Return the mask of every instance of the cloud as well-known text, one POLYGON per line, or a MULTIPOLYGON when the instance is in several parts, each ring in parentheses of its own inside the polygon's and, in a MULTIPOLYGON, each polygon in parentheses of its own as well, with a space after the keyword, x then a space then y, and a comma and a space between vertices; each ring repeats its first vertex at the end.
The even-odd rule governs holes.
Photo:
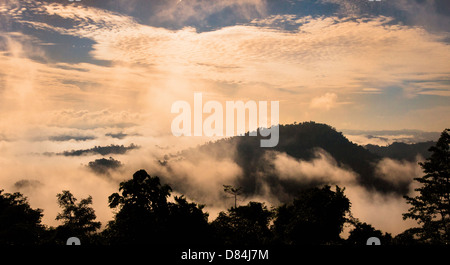
POLYGON ((273 161, 272 162, 275 167, 275 169, 281 179, 289 179, 297 181, 301 183, 317 182, 322 183, 345 185, 350 184, 356 181, 357 174, 347 169, 339 167, 337 163, 332 156, 322 149, 317 149, 314 153, 314 158, 309 161, 298 160, 284 153, 277 153, 273 161))
POLYGON ((48 114, 49 118, 48 125, 52 126, 71 127, 75 128, 92 129, 100 127, 119 128, 133 127, 142 119, 138 113, 130 113, 126 111, 113 111, 106 109, 97 111, 64 109, 63 110, 55 111, 48 114))
POLYGON ((207 153, 202 153, 195 155, 195 158, 190 156, 186 157, 176 157, 171 159, 166 163, 158 167, 157 174, 163 176, 165 181, 171 185, 176 191, 185 194, 190 198, 205 204, 209 207, 217 207, 226 208, 228 203, 223 192, 223 185, 233 184, 238 177, 242 175, 242 169, 232 160, 231 151, 229 156, 225 155, 225 159, 218 160, 207 153), (212 168, 210 165, 214 165, 212 168))
MULTIPOLYGON (((368 222, 378 229, 395 235, 404 231, 404 230, 417 224, 412 221, 402 221, 402 214, 406 212, 409 207, 403 197, 395 194, 386 194, 364 188, 357 180, 357 174, 346 168, 338 165, 334 159, 328 153, 318 148, 315 152, 315 158, 309 161, 297 160, 284 153, 277 153, 272 161, 270 160, 281 179, 288 179, 303 183, 325 183, 329 185, 337 185, 345 188, 344 194, 350 199, 353 216, 364 222, 368 222)), ((407 185, 412 193, 417 184, 413 183, 413 178, 421 176, 421 170, 416 162, 398 161, 390 159, 383 159, 376 165, 376 176, 397 186, 407 185)))
MULTIPOLYGON (((20 192, 29 199, 30 204, 34 208, 39 208, 44 210, 43 224, 54 226, 60 225, 55 219, 60 209, 57 204, 56 194, 64 190, 69 190, 77 197, 86 197, 92 194, 94 203, 93 206, 99 220, 105 223, 112 218, 112 212, 107 206, 107 197, 118 189, 118 185, 116 181, 116 176, 112 171, 111 178, 103 178, 99 177, 85 166, 79 164, 87 164, 89 160, 80 159, 75 162, 70 158, 59 156, 55 156, 49 159, 42 159, 42 157, 31 155, 18 156, 14 159, 5 159, 5 155, 0 158, 0 166, 2 169, 2 176, 8 176, 7 178, 1 177, 1 188, 8 192, 20 192)), ((5 150, 9 153, 12 150, 5 150)), ((9 158, 14 157, 9 154, 9 158)))
MULTIPOLYGON (((92 53, 99 60, 120 60, 128 62, 156 64, 176 63, 194 68, 190 73, 209 69, 199 65, 212 62, 219 66, 239 65, 241 67, 252 63, 270 62, 276 64, 281 62, 290 64, 305 74, 308 67, 298 67, 304 64, 325 70, 326 64, 311 62, 320 62, 333 63, 335 72, 339 66, 347 67, 339 73, 365 70, 372 71, 373 63, 381 62, 379 55, 388 60, 381 67, 385 67, 393 63, 391 53, 403 50, 394 58, 408 54, 415 53, 412 58, 422 57, 417 51, 429 48, 432 43, 427 40, 436 36, 426 34, 418 28, 396 25, 389 25, 391 18, 383 17, 360 19, 330 17, 304 18, 298 32, 285 32, 261 27, 243 26, 234 26, 226 27, 210 32, 197 33, 192 27, 174 31, 138 24, 133 18, 93 8, 76 8, 53 4, 46 7, 46 13, 78 22, 73 29, 57 28, 61 33, 90 38, 97 42, 92 53), (362 70, 359 65, 340 65, 339 59, 345 56, 347 61, 352 58, 359 59, 363 53, 368 63, 362 70), (418 40, 419 45, 405 49, 405 45, 413 39, 418 40), (381 43, 387 48, 382 50, 378 49, 381 43), (354 55, 349 54, 350 49, 354 55)), ((224 1, 225 5, 229 5, 231 1, 224 1)), ((385 75, 387 71, 379 71, 385 75)), ((421 71, 425 68, 421 65, 421 71)))
POLYGON ((382 146, 387 146, 395 142, 399 142, 403 143, 412 144, 422 142, 435 141, 439 140, 440 132, 428 132, 417 130, 351 130, 345 130, 344 128, 343 132, 346 137, 351 141, 355 143, 363 146, 369 144, 377 145, 382 146))
MULTIPOLYGON (((169 109, 172 102, 192 97, 192 91, 206 91, 221 100, 249 98, 254 100, 277 99, 284 103, 281 121, 285 123, 297 120, 320 120, 338 126, 350 120, 361 126, 393 126, 394 122, 382 119, 376 124, 365 118, 380 103, 390 110, 393 106, 374 96, 389 96, 392 86, 404 92, 393 118, 416 116, 407 113, 414 104, 408 104, 411 98, 421 97, 420 109, 426 111, 433 107, 425 99, 430 95, 442 97, 448 94, 448 84, 444 81, 448 75, 448 47, 445 43, 446 33, 429 32, 420 27, 398 24, 394 18, 382 16, 366 17, 344 16, 338 17, 285 15, 262 16, 247 23, 232 24, 204 31, 189 27, 181 27, 176 30, 149 26, 130 16, 89 6, 35 3, 28 10, 40 18, 48 16, 57 17, 66 23, 54 23, 50 20, 40 19, 36 21, 14 9, 10 10, 11 19, 26 27, 91 41, 87 52, 90 58, 108 63, 107 65, 55 63, 41 64, 28 58, 29 48, 23 49, 22 56, 16 56, 16 63, 41 74, 28 75, 27 85, 17 74, 8 74, 10 82, 5 86, 12 101, 5 101, 4 108, 21 106, 40 111, 50 108, 59 111, 63 108, 72 112, 87 111, 86 116, 72 126, 106 126, 109 121, 88 118, 89 113, 105 111, 127 112, 131 116, 140 113, 142 117, 135 119, 116 115, 118 127, 144 123, 143 115, 169 109), (316 101, 329 102, 321 105, 339 113, 339 119, 326 112, 304 111, 306 107, 319 106, 316 101), (27 98, 21 97, 22 104, 17 104, 18 98, 11 91, 17 86, 27 98), (280 22, 290 24, 291 30, 276 27, 280 22), (39 100, 27 105, 36 96, 39 100), (339 96, 339 102, 332 95, 339 96), (32 85, 33 89, 23 89, 32 85), (55 90, 48 87, 60 87, 55 90)), ((202 12, 213 12, 233 6, 264 6, 263 1, 222 1, 213 5, 211 1, 182 1, 183 5, 196 6, 202 5, 202 12)), ((161 122, 162 127, 168 123, 168 115, 153 115, 156 123, 161 122)), ((412 118, 404 119, 404 127, 414 127, 421 123, 412 118)), ((12 69, 9 59, 2 61, 2 69, 12 69)), ((21 38, 17 47, 34 47, 21 38)), ((64 53, 77 54, 75 50, 67 49, 64 53)), ((437 127, 444 123, 429 123, 437 127)), ((57 122, 66 123, 64 118, 57 122)), ((445 105, 442 99, 438 105, 445 105)))
MULTIPOLYGON (((411 227, 417 227, 417 223, 412 220, 402 220, 402 214, 407 212, 410 206, 406 203, 405 199, 401 196, 393 194, 385 194, 367 190, 360 186, 356 185, 351 185, 346 187, 346 195, 350 200, 352 204, 351 208, 354 215, 362 221, 367 222, 384 232, 392 233, 393 236, 411 227)), ((417 157, 416 161, 401 161, 385 158, 379 161, 375 168, 375 176, 384 180, 390 183, 399 189, 405 189, 410 192, 406 195, 411 196, 415 193, 414 189, 418 188, 419 184, 412 179, 423 176, 423 173, 418 163, 423 158, 417 157)))
POLYGON ((384 158, 377 164, 375 174, 376 176, 393 184, 400 187, 405 185, 409 186, 413 183, 413 179, 416 178, 421 177, 423 174, 422 170, 418 162, 424 160, 423 158, 417 157, 415 161, 400 161, 388 158, 384 158))
MULTIPOLYGON (((194 152, 185 152, 174 155, 168 155, 174 148, 164 149, 154 148, 156 141, 148 141, 142 148, 111 158, 100 158, 93 160, 91 156, 53 156, 49 158, 28 154, 19 156, 15 159, 11 159, 12 155, 3 152, 0 161, 0 166, 9 179, 2 179, 2 187, 8 190, 19 190, 29 197, 33 207, 44 208, 44 223, 56 225, 54 218, 59 210, 55 201, 55 194, 69 188, 78 197, 93 196, 95 209, 100 221, 105 223, 112 218, 112 212, 107 206, 107 197, 118 189, 118 183, 131 177, 133 173, 139 169, 145 169, 153 176, 160 176, 163 182, 172 186, 176 194, 185 194, 189 199, 208 205, 206 209, 210 214, 210 220, 216 217, 217 213, 233 205, 233 199, 227 198, 223 190, 223 184, 236 185, 245 172, 235 160, 236 149, 234 145, 229 145, 222 149, 205 150, 194 152), (43 183, 39 188, 20 188, 13 184, 25 177, 43 183), (161 164, 158 160, 166 160, 161 164), (28 161, 23 163, 18 161, 28 161)), ((284 153, 270 153, 262 160, 273 172, 257 175, 256 183, 259 187, 253 194, 239 198, 238 203, 243 204, 251 200, 265 201, 269 206, 277 206, 286 198, 267 176, 276 174, 278 181, 288 181, 292 187, 325 184, 338 185, 346 188, 345 193, 350 199, 354 216, 372 224, 378 229, 396 234, 407 228, 411 223, 402 221, 401 215, 408 207, 401 196, 388 195, 366 190, 358 184, 356 174, 342 165, 337 164, 334 158, 321 149, 317 149, 312 159, 308 161, 295 159, 284 153)), ((403 183, 402 173, 414 172, 407 168, 410 164, 385 161, 379 165, 380 173, 386 174, 392 170, 399 179, 399 183, 403 183)), ((52 144, 62 144, 57 141, 52 144)), ((103 140, 99 138, 93 141, 103 140)), ((391 179, 391 183, 397 183, 391 179)))
POLYGON ((397 1, 391 1, 392 4, 396 9, 404 11, 407 15, 408 20, 407 22, 421 25, 428 29, 432 31, 448 31, 448 27, 450 24, 450 10, 448 6, 448 2, 444 0, 436 0, 416 1, 401 0, 397 1))
POLYGON ((312 99, 310 104, 310 108, 316 109, 320 109, 329 110, 334 107, 335 107, 337 98, 337 95, 334 93, 326 93, 325 95, 318 97, 316 97, 312 99))
POLYGON ((379 94, 383 91, 381 89, 377 88, 363 88, 361 92, 361 93, 374 94, 379 94))
POLYGON ((378 229, 384 232, 391 233, 393 237, 411 227, 417 227, 417 223, 412 220, 402 220, 402 214, 408 212, 409 206, 403 197, 390 194, 383 194, 367 190, 360 186, 347 186, 344 193, 349 199, 351 203, 351 209, 353 216, 363 222, 367 222, 377 229, 378 229))
POLYGON ((187 23, 198 25, 199 27, 204 26, 204 27, 213 23, 215 16, 221 16, 220 25, 227 24, 231 24, 242 20, 247 21, 255 17, 261 16, 267 14, 266 0, 222 0, 218 1, 198 0, 184 0, 180 1, 176 0, 174 1, 169 1, 155 16, 150 18, 150 22, 158 21, 158 25, 162 22, 170 22, 171 26, 177 25, 178 27, 187 23))

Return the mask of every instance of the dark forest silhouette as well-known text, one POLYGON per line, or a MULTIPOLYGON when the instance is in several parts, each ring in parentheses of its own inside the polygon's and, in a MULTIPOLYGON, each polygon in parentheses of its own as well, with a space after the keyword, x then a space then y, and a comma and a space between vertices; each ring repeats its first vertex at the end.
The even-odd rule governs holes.
MULTIPOLYGON (((184 196, 175 196, 173 202, 168 200, 171 195, 172 187, 162 183, 157 176, 151 176, 144 170, 140 170, 133 174, 131 179, 120 183, 119 191, 108 197, 109 207, 116 212, 114 217, 101 232, 101 224, 95 220, 96 216, 92 204, 92 196, 79 200, 68 190, 56 195, 61 211, 55 218, 63 223, 57 227, 47 227, 41 223, 43 211, 39 209, 32 209, 25 197, 19 193, 5 193, 0 189, 0 245, 64 245, 68 237, 77 237, 86 245, 172 244, 257 245, 364 245, 369 237, 379 237, 384 245, 395 244, 401 245, 420 244, 448 244, 450 239, 450 180, 449 129, 445 129, 436 145, 430 148, 431 155, 425 162, 420 164, 424 171, 424 177, 414 179, 421 184, 416 197, 404 197, 411 207, 404 217, 418 220, 420 227, 409 229, 393 238, 390 234, 384 233, 352 216, 351 203, 345 195, 345 188, 337 186, 320 185, 299 191, 292 201, 270 209, 264 203, 252 201, 245 205, 236 205, 221 213, 212 221, 208 223, 208 214, 204 210, 204 206, 187 200, 184 196), (347 239, 341 239, 340 234, 345 224, 353 226, 347 239)), ((239 189, 225 184, 225 191, 238 191, 239 189)))

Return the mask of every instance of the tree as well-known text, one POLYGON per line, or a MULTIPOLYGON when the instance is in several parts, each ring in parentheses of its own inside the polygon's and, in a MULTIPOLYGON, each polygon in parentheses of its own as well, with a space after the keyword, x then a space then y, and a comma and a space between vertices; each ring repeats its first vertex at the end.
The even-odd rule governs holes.
POLYGON ((401 245, 408 246, 421 244, 424 242, 419 242, 421 241, 417 240, 417 236, 419 233, 420 228, 410 228, 394 237, 392 241, 394 245, 401 245))
POLYGON ((234 206, 236 209, 237 205, 237 196, 242 194, 242 187, 236 188, 230 185, 223 185, 224 189, 224 193, 225 192, 232 195, 234 198, 234 206))
POLYGON ((435 244, 450 244, 450 154, 449 149, 450 137, 449 135, 450 129, 445 129, 442 133, 437 143, 428 150, 433 154, 423 163, 419 163, 425 173, 423 177, 413 179, 421 184, 420 188, 415 189, 419 194, 414 197, 404 196, 408 204, 411 204, 411 208, 403 215, 403 219, 411 218, 417 221, 422 226, 415 230, 416 234, 421 242, 435 244))
POLYGON ((12 193, 14 194, 6 193, 2 194, 4 190, 0 190, 0 245, 34 245, 39 243, 41 235, 44 231, 44 227, 41 223, 42 213, 42 209, 32 209, 27 200, 21 193, 12 193))
POLYGON ((196 245, 204 244, 210 240, 211 233, 208 222, 208 213, 203 212, 204 205, 199 205, 193 202, 188 202, 183 195, 179 197, 177 196, 174 197, 175 203, 169 203, 168 206, 169 206, 168 233, 167 237, 173 240, 173 244, 184 244, 188 243, 190 245, 198 244, 196 245))
POLYGON ((182 196, 178 197, 174 196, 175 203, 169 202, 167 200, 172 190, 170 186, 166 184, 162 185, 159 178, 150 176, 145 170, 140 170, 133 174, 133 178, 127 181, 120 183, 119 192, 112 194, 109 198, 109 206, 114 209, 119 209, 116 214, 114 220, 109 223, 107 228, 103 234, 109 243, 114 244, 160 244, 195 243, 205 243, 201 240, 206 239, 208 226, 207 220, 208 214, 203 212, 203 206, 195 203, 190 203, 182 196))
POLYGON ((120 193, 114 193, 108 197, 109 207, 118 210, 113 221, 110 222, 104 234, 112 244, 141 244, 150 242, 159 243, 165 239, 167 228, 166 228, 169 213, 167 199, 170 195, 171 187, 167 185, 161 185, 159 178, 150 176, 145 170, 140 170, 133 174, 132 179, 120 183, 119 188, 120 193))
POLYGON ((101 223, 95 221, 96 217, 94 209, 90 206, 92 203, 92 197, 89 196, 78 203, 76 203, 77 200, 71 192, 63 189, 62 193, 57 194, 58 204, 62 209, 62 212, 57 214, 56 220, 60 220, 64 223, 56 228, 56 239, 57 243, 64 244, 68 237, 77 237, 84 242, 89 242, 91 238, 90 237, 95 231, 101 227, 101 223))
POLYGON ((274 229, 276 241, 280 243, 298 245, 303 244, 307 245, 330 244, 335 244, 341 242, 340 234, 344 224, 347 221, 346 214, 350 212, 350 202, 344 194, 344 190, 336 186, 336 191, 332 191, 328 185, 321 188, 314 188, 308 189, 300 193, 294 200, 292 204, 284 204, 277 209, 276 219, 274 222, 274 229))
POLYGON ((269 224, 273 216, 273 212, 269 210, 263 203, 255 202, 249 202, 246 206, 232 207, 226 212, 220 212, 218 216, 211 224, 214 230, 216 243, 230 245, 252 245, 269 243, 272 238, 272 234, 269 228, 269 224))
POLYGON ((366 223, 362 223, 357 220, 353 220, 354 229, 350 231, 349 236, 346 240, 346 243, 352 245, 366 245, 367 241, 370 237, 376 237, 380 239, 382 245, 387 245, 391 244, 392 239, 391 235, 387 233, 383 234, 380 230, 375 229, 372 225, 366 223))

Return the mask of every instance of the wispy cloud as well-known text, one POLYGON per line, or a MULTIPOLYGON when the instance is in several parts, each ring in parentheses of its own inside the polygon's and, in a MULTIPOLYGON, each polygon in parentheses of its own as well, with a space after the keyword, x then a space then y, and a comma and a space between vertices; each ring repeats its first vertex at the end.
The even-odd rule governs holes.
POLYGON ((171 25, 182 25, 188 21, 190 22, 195 21, 199 25, 208 25, 208 19, 211 19, 211 16, 217 15, 218 13, 222 16, 221 23, 228 24, 240 19, 248 20, 256 16, 263 16, 267 13, 266 6, 266 0, 223 0, 219 1, 197 0, 173 0, 175 1, 170 1, 157 13, 150 19, 170 22, 171 25))
MULTIPOLYGON (((185 79, 209 80, 214 83, 220 82, 237 83, 240 87, 263 83, 265 87, 278 86, 294 87, 300 85, 311 95, 357 91, 367 92, 368 88, 379 91, 388 86, 398 86, 411 92, 410 83, 405 84, 404 80, 415 80, 420 71, 422 84, 411 93, 418 94, 432 94, 447 95, 448 85, 436 80, 447 79, 449 47, 440 41, 440 36, 431 34, 419 28, 390 24, 392 18, 380 17, 361 19, 329 17, 315 17, 297 18, 291 15, 283 19, 291 21, 298 21, 299 25, 298 31, 289 32, 251 25, 231 26, 208 32, 198 33, 193 27, 174 31, 140 24, 130 17, 91 7, 77 7, 53 3, 39 9, 40 12, 72 21, 73 25, 69 27, 47 24, 48 29, 64 34, 95 40, 91 54, 95 59, 112 61, 117 65, 148 65, 147 74, 159 76, 163 75, 185 79)), ((274 18, 265 23, 273 23, 278 20, 274 18)), ((20 22, 27 23, 26 18, 20 18, 20 22)), ((39 27, 44 27, 41 21, 39 27)), ((303 101, 307 100, 303 95, 303 101)))
POLYGON ((336 106, 337 95, 334 93, 326 93, 326 94, 322 96, 316 97, 311 100, 310 107, 314 109, 321 109, 328 110, 336 106))

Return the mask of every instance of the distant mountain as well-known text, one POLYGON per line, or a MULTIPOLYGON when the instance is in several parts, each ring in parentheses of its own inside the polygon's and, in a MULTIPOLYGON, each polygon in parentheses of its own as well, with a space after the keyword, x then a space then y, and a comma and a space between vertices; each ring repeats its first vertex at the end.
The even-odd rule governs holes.
POLYGON ((366 145, 366 144, 383 145, 383 146, 391 144, 395 142, 410 144, 433 141, 437 141, 440 136, 440 132, 428 132, 417 130, 381 130, 375 131, 371 130, 347 130, 342 130, 343 134, 347 136, 351 139, 355 138, 359 144, 366 145))
MULTIPOLYGON (((306 187, 305 183, 282 179, 274 173, 273 166, 270 160, 270 156, 274 151, 284 153, 296 159, 309 161, 315 158, 315 151, 320 147, 332 156, 340 167, 351 169, 359 175, 357 180, 362 186, 384 192, 393 192, 404 194, 408 191, 408 186, 403 187, 395 186, 384 180, 374 176, 376 163, 381 160, 384 154, 370 151, 364 147, 351 142, 342 134, 329 125, 312 122, 306 122, 298 124, 279 126, 279 144, 272 148, 260 148, 261 136, 243 136, 224 139, 184 151, 176 155, 194 161, 206 155, 219 161, 223 159, 231 159, 243 169, 243 175, 233 184, 242 187, 245 194, 259 194, 263 188, 259 179, 263 173, 265 182, 269 184, 272 192, 277 193, 277 189, 284 194, 294 194, 306 187), (229 154, 232 149, 234 154, 229 154)), ((170 167, 170 159, 160 164, 170 167)), ((310 183, 309 185, 324 184, 328 183, 310 183)))
POLYGON ((377 155, 381 157, 386 157, 394 159, 401 160, 415 161, 417 155, 421 155, 420 156, 425 159, 427 158, 432 154, 427 150, 431 147, 437 143, 433 141, 424 142, 413 144, 409 144, 396 142, 388 146, 383 146, 373 145, 369 144, 364 147, 372 153, 377 155))

